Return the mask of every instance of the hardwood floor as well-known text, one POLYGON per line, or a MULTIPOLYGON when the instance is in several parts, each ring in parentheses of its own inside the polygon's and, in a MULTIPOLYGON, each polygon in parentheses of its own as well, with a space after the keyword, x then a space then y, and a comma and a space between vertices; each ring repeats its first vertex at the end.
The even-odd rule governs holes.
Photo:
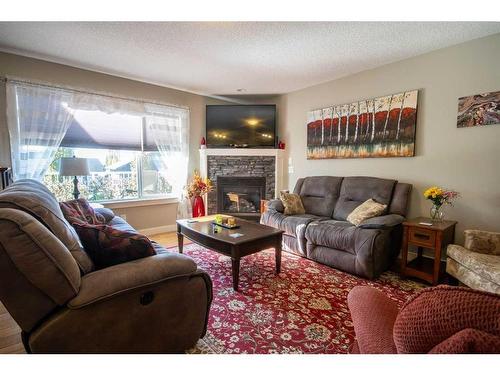
MULTIPOLYGON (((21 337, 20 335, 21 329, 10 315, 1 302, 0 303, 0 354, 14 354, 25 353, 24 347, 21 341, 21 337)), ((177 246, 177 236, 175 232, 169 232, 161 234, 148 236, 150 239, 155 241, 166 247, 170 247, 177 246)), ((184 238, 184 244, 190 243, 190 241, 184 238)))
POLYGON ((22 344, 20 334, 21 330, 2 304, 0 302, 0 354, 8 354, 25 353, 24 348, 22 344))

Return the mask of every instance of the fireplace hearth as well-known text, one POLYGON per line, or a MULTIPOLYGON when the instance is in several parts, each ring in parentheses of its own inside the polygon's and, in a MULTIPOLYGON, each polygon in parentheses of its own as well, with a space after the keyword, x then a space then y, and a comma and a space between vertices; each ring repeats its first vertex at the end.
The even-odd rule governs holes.
POLYGON ((266 177, 230 176, 218 176, 216 184, 217 190, 217 212, 223 214, 252 219, 258 219, 260 216, 260 201, 265 198, 266 186, 266 177))

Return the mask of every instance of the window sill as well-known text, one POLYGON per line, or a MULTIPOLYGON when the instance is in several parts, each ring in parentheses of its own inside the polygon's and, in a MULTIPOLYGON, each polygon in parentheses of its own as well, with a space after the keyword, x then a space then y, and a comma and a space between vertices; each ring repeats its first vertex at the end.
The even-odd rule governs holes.
POLYGON ((100 201, 95 203, 101 203, 104 207, 112 209, 117 209, 133 207, 139 207, 159 205, 170 204, 176 204, 179 202, 178 198, 172 197, 164 197, 160 198, 136 199, 127 200, 113 201, 100 201))

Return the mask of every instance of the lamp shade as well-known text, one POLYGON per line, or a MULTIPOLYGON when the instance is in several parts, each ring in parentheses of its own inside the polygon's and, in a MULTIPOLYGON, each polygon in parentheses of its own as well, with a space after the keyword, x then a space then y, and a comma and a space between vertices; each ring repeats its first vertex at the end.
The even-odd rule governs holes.
POLYGON ((88 163, 88 159, 84 158, 77 158, 73 157, 71 158, 61 158, 60 163, 59 174, 62 176, 85 176, 90 174, 88 163))

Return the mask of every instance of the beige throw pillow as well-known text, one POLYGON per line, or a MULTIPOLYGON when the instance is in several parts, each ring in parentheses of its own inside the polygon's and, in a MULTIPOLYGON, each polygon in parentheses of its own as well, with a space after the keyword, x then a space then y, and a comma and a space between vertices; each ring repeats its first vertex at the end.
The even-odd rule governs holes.
POLYGON ((283 204, 284 208, 284 214, 289 215, 304 214, 305 210, 299 195, 287 193, 282 191, 280 194, 280 198, 283 204))
POLYGON ((387 207, 387 205, 381 204, 377 202, 372 199, 369 199, 357 207, 348 215, 347 220, 354 225, 359 226, 364 220, 381 215, 387 207))

